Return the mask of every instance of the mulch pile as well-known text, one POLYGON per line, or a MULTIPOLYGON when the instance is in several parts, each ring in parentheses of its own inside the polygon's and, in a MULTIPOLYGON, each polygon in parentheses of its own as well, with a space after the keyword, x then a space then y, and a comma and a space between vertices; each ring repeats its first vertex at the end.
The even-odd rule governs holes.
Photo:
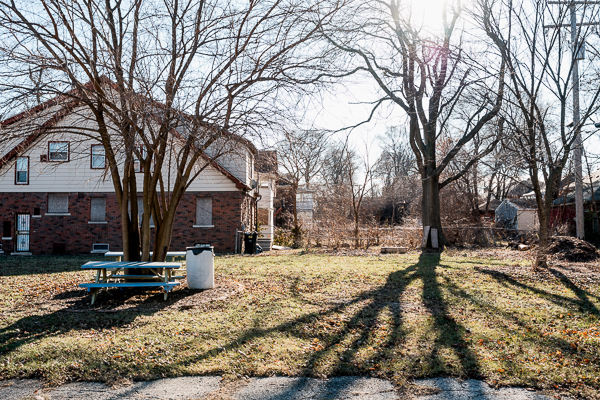
POLYGON ((600 259, 600 254, 596 248, 591 244, 589 242, 572 237, 564 236, 554 236, 549 239, 550 243, 548 250, 548 254, 553 255, 556 259, 574 262, 583 262, 594 261, 600 259))

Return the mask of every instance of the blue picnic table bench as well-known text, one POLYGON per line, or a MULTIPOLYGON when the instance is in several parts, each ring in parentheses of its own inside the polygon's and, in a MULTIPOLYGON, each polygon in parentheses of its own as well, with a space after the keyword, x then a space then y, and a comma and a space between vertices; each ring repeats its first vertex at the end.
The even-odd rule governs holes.
POLYGON ((181 268, 181 263, 167 262, 133 262, 111 261, 93 261, 85 263, 81 268, 85 270, 96 270, 95 282, 91 283, 83 283, 78 286, 89 289, 87 290, 92 292, 92 300, 91 304, 93 305, 96 299, 98 291, 103 288, 115 287, 120 288, 137 288, 162 287, 164 292, 164 299, 166 300, 169 291, 181 284, 174 279, 182 279, 186 276, 174 276, 172 271, 181 268), (131 270, 137 269, 141 270, 144 269, 148 270, 153 274, 130 274, 131 270), (123 273, 125 269, 129 270, 127 274, 123 273), (128 282, 124 282, 125 278, 128 282))
MULTIPOLYGON (((109 251, 105 253, 104 254, 105 257, 112 257, 116 258, 116 261, 122 261, 122 258, 124 254, 124 252, 113 251, 109 251)), ((186 255, 186 251, 168 251, 166 255, 167 259, 171 258, 173 261, 175 257, 185 257, 186 255)), ((150 252, 150 256, 152 256, 154 252, 150 252)))

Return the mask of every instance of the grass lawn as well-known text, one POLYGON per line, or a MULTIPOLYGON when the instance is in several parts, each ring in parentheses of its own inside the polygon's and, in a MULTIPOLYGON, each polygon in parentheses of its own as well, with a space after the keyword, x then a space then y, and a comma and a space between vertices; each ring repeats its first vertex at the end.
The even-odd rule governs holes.
POLYGON ((89 306, 90 295, 78 288, 78 283, 91 281, 92 273, 79 271, 79 266, 91 257, 0 257, 0 378, 37 377, 54 384, 72 380, 114 381, 123 378, 141 380, 184 375, 268 376, 273 375, 306 376, 367 375, 389 378, 401 386, 415 378, 445 376, 481 378, 493 385, 527 386, 587 398, 600 398, 600 266, 589 264, 591 273, 581 273, 582 266, 556 266, 547 273, 531 276, 528 261, 511 258, 509 251, 481 253, 452 250, 441 254, 374 255, 354 256, 291 252, 281 255, 216 257, 216 285, 242 288, 219 297, 183 289, 174 290, 165 303, 159 293, 145 295, 119 290, 101 293, 95 306, 89 306), (203 300, 190 305, 195 295, 203 300))

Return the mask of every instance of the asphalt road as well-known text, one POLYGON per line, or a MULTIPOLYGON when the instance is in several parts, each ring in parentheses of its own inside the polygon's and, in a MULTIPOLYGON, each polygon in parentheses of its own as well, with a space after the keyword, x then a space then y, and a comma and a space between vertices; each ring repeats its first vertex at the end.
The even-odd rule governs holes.
POLYGON ((411 398, 435 400, 499 399, 506 400, 551 400, 548 396, 523 388, 503 388, 496 390, 481 381, 473 380, 461 381, 449 378, 440 378, 414 381, 421 389, 412 394, 408 393, 399 394, 388 380, 362 377, 340 377, 325 379, 279 377, 242 379, 234 381, 226 381, 217 376, 212 377, 183 377, 125 384, 111 388, 101 383, 87 382, 72 383, 53 388, 45 388, 41 382, 36 380, 14 380, 0 381, 0 399, 7 400, 137 400, 141 399, 184 400, 204 399, 209 400, 252 400, 349 399, 386 400, 411 398))

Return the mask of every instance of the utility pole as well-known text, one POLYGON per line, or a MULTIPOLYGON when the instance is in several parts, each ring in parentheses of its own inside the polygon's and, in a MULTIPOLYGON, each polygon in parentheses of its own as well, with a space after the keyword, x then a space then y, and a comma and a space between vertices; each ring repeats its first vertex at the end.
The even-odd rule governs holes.
POLYGON ((587 26, 596 25, 599 23, 577 23, 576 5, 595 5, 600 4, 600 1, 587 1, 548 1, 548 5, 569 5, 570 13, 570 24, 548 25, 543 28, 553 28, 570 27, 571 33, 572 57, 573 66, 572 71, 573 101, 573 129, 575 129, 575 136, 573 154, 573 162, 575 173, 575 197, 576 219, 576 237, 580 239, 585 239, 584 222, 583 191, 582 166, 582 144, 580 120, 579 93, 579 82, 578 61, 584 58, 584 49, 585 43, 579 40, 578 26, 587 26))

